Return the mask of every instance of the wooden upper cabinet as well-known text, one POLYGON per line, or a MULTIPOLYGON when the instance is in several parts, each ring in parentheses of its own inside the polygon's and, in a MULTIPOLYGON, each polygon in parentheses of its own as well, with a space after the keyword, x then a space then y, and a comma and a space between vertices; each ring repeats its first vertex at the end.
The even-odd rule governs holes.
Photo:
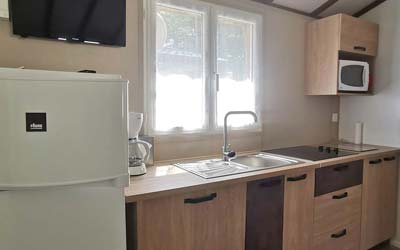
MULTIPOLYGON (((369 62, 373 72, 374 57, 377 53, 379 29, 378 25, 371 22, 343 14, 339 14, 310 22, 306 28, 306 61, 305 84, 307 95, 342 95, 338 90, 338 64, 341 59, 349 60, 364 61, 369 62)), ((359 93, 351 93, 356 95, 359 93)))
POLYGON ((378 39, 379 27, 377 24, 373 23, 357 18, 341 14, 343 15, 339 15, 340 19, 340 50, 342 51, 360 54, 372 56, 376 56, 377 52, 378 44, 378 39))
POLYGON ((245 225, 246 183, 218 189, 211 189, 193 193, 141 201, 137 202, 137 226, 138 250, 202 250, 206 249, 211 250, 243 250, 245 239, 245 225))

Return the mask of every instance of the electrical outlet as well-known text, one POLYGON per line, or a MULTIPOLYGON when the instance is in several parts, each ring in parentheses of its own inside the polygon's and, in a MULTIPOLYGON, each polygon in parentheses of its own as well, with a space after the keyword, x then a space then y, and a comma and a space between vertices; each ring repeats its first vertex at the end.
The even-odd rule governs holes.
POLYGON ((339 118, 339 114, 337 113, 332 113, 332 122, 334 123, 338 123, 339 118))

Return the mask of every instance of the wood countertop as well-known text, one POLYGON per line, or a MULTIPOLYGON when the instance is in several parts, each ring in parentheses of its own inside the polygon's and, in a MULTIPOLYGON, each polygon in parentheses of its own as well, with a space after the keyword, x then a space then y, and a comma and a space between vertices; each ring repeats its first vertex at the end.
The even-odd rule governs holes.
POLYGON ((129 187, 125 189, 126 202, 128 203, 165 196, 191 192, 203 189, 215 188, 234 184, 283 175, 295 175, 307 170, 353 161, 365 159, 387 154, 400 154, 400 149, 396 148, 372 145, 378 150, 359 153, 355 155, 347 156, 319 161, 309 161, 300 164, 252 172, 210 179, 205 179, 174 166, 170 163, 159 164, 153 167, 149 167, 146 175, 135 177, 131 177, 131 182, 129 187))

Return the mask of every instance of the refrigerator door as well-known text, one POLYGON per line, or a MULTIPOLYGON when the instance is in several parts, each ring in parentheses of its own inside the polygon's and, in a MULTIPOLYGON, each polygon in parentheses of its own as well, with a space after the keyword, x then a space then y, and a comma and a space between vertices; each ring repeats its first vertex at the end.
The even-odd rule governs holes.
POLYGON ((33 80, 6 79, 0 76, 0 190, 28 189, 38 187, 56 186, 95 182, 128 176, 127 81, 115 79, 77 80, 47 80, 41 75, 42 81, 35 76, 33 80))
POLYGON ((122 189, 109 186, 94 186, 88 186, 56 188, 44 190, 29 190, 0 192, 0 249, 15 250, 27 249, 34 250, 126 250, 126 238, 124 196, 122 189))

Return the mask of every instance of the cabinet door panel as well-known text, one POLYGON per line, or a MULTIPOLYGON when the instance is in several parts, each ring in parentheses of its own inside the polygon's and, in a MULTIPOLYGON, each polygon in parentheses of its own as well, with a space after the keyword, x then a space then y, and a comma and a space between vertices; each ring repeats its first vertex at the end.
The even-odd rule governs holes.
MULTIPOLYGON (((189 223, 190 235, 190 250, 243 250, 245 238, 245 206, 246 202, 245 197, 246 187, 244 183, 230 188, 221 189, 214 193, 218 196, 214 200, 193 204, 185 204, 185 221, 189 223)), ((185 196, 185 199, 190 198, 207 197, 214 192, 211 190, 185 196)))
POLYGON ((311 244, 313 227, 313 213, 314 191, 314 187, 315 177, 314 170, 302 172, 294 175, 286 176, 284 202, 284 222, 283 245, 283 250, 308 250, 311 248, 311 244), (304 178, 297 178, 299 177, 306 177, 304 178))
POLYGON ((397 156, 380 156, 382 157, 367 160, 365 164, 365 171, 364 178, 365 182, 363 186, 362 230, 361 249, 365 250, 369 249, 378 244, 389 239, 395 235, 396 225, 397 201, 398 165, 397 156))
POLYGON ((365 165, 363 181, 364 185, 363 187, 362 210, 362 238, 361 249, 366 250, 374 246, 380 242, 380 235, 379 231, 380 227, 380 205, 381 207, 380 200, 381 191, 380 184, 380 174, 382 166, 381 159, 378 158, 366 160, 365 165))
POLYGON ((209 190, 188 194, 143 201, 138 202, 137 208, 138 232, 138 250, 201 250, 205 249, 214 250, 244 250, 245 218, 245 206, 246 184, 239 184, 234 186, 215 190, 209 190))
POLYGON ((282 176, 264 180, 256 181, 249 183, 247 187, 246 228, 246 241, 245 239, 246 250, 282 250, 283 232, 283 214, 284 192, 284 180, 282 176))
POLYGON ((381 228, 382 238, 388 239, 394 236, 396 232, 396 222, 397 206, 397 202, 398 164, 397 157, 391 156, 383 158, 384 162, 383 162, 381 182, 382 187, 381 196, 381 217, 382 215, 381 228))
POLYGON ((341 33, 340 50, 348 52, 374 56, 377 54, 378 40, 379 27, 377 24, 373 23, 357 18, 345 15, 341 15, 341 33))

